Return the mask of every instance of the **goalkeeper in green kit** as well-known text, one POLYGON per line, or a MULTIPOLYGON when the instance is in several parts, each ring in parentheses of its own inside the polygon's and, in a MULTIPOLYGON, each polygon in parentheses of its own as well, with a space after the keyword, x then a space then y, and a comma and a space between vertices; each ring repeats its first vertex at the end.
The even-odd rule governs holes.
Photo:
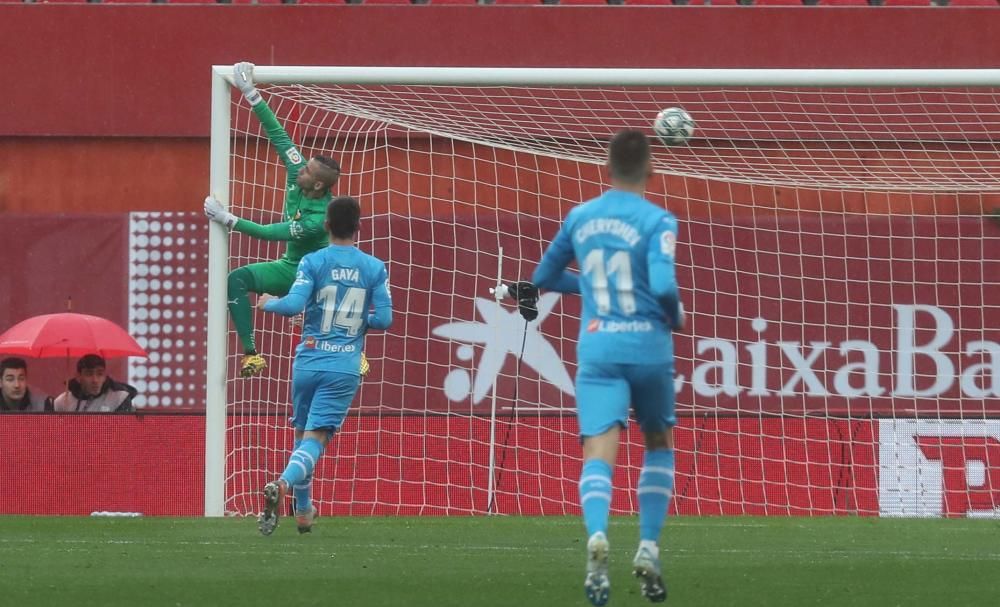
MULTIPOLYGON (((204 210, 208 219, 236 231, 262 240, 287 242, 285 254, 279 260, 246 265, 233 270, 228 277, 228 308, 244 351, 241 363, 241 376, 248 377, 259 375, 266 367, 266 361, 256 350, 252 325, 252 310, 247 293, 286 295, 295 279, 298 263, 304 255, 327 246, 329 238, 324 226, 327 207, 331 199, 331 189, 340 178, 340 165, 332 157, 320 156, 305 160, 254 85, 252 63, 241 62, 234 65, 234 81, 260 121, 268 137, 287 169, 285 202, 282 222, 261 225, 230 213, 212 195, 205 199, 204 210)), ((362 352, 360 372, 362 377, 368 373, 368 363, 362 352)))

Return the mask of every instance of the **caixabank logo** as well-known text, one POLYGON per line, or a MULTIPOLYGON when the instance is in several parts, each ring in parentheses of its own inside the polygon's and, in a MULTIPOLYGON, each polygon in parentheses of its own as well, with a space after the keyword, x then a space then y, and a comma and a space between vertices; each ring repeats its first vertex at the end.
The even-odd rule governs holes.
MULTIPOLYGON (((754 403, 761 409, 776 413, 789 412, 787 407, 802 402, 809 410, 831 411, 851 407, 872 413, 887 415, 931 410, 936 415, 965 413, 970 405, 983 418, 983 401, 990 413, 1000 412, 1000 345, 996 330, 962 331, 948 313, 938 306, 919 304, 893 304, 891 326, 870 340, 851 338, 838 342, 821 338, 828 332, 824 324, 791 325, 756 317, 748 323, 757 340, 737 339, 733 332, 694 338, 693 353, 678 357, 675 391, 684 402, 738 410, 741 404, 754 403), (767 335, 800 335, 799 339, 769 339, 767 335)), ((467 399, 471 389, 473 404, 480 402, 491 390, 508 354, 520 355, 523 323, 514 307, 504 307, 489 299, 476 298, 476 309, 482 320, 451 322, 434 327, 432 334, 460 342, 459 358, 474 362, 474 380, 461 368, 450 374, 443 389, 452 402, 467 399), (483 346, 477 361, 472 346, 483 346)), ((538 331, 560 298, 555 293, 546 293, 538 303, 539 317, 528 325, 524 362, 548 382, 572 396, 572 382, 553 344, 561 338, 547 339, 538 331)), ((639 333, 654 330, 653 323, 644 320, 614 321, 594 318, 585 325, 586 332, 639 333)), ((561 340, 575 340, 577 332, 567 323, 561 340)), ((851 332, 871 336, 872 330, 859 326, 851 332)))
POLYGON ((516 308, 505 308, 495 301, 476 297, 475 302, 476 309, 481 320, 451 322, 433 328, 434 335, 458 342, 457 357, 461 360, 474 362, 475 367, 472 373, 462 368, 452 369, 445 378, 443 390, 449 400, 455 402, 471 398, 473 404, 479 404, 492 389, 509 354, 520 358, 544 380, 570 395, 574 394, 573 384, 565 365, 555 348, 539 331, 539 327, 552 311, 560 297, 555 293, 546 293, 537 301, 538 318, 526 324, 516 308), (481 354, 475 362, 474 346, 481 346, 481 354))
POLYGON ((969 421, 965 420, 895 420, 879 420, 879 504, 881 516, 919 517, 927 516, 1000 518, 1000 420, 969 421))

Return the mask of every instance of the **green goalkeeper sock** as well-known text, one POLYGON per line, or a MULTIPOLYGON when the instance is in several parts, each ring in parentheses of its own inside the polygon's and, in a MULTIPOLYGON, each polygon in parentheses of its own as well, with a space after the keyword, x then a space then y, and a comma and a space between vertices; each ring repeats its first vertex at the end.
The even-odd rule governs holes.
POLYGON ((246 354, 256 353, 252 324, 252 311, 249 301, 248 294, 254 283, 254 276, 247 267, 240 267, 230 273, 228 277, 228 308, 240 341, 246 354))

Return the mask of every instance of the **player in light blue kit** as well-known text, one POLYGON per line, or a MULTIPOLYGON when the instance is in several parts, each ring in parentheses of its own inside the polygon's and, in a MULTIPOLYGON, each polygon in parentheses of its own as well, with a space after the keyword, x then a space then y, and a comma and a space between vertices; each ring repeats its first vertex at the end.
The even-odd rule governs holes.
POLYGON ((288 294, 280 299, 262 294, 257 303, 264 311, 293 316, 305 311, 302 339, 297 349, 293 367, 293 423, 296 441, 288 465, 278 480, 264 486, 265 507, 258 520, 259 531, 264 535, 271 535, 278 524, 280 506, 290 487, 294 493, 299 533, 310 532, 317 512, 310 500, 313 470, 331 437, 340 427, 359 386, 359 367, 367 329, 387 329, 392 324, 392 306, 384 262, 359 250, 354 244, 360 221, 360 204, 352 197, 340 197, 331 201, 327 207, 325 225, 330 237, 330 246, 304 256, 299 263, 295 280, 288 294))
MULTIPOLYGON (((583 295, 583 308, 578 346, 578 369, 576 377, 577 411, 583 445, 584 462, 579 485, 581 506, 589 538, 585 593, 593 605, 604 605, 609 597, 607 528, 612 491, 612 473, 618 452, 620 430, 627 425, 630 405, 645 437, 645 458, 638 485, 640 544, 632 564, 645 598, 657 603, 667 598, 660 568, 658 541, 672 495, 674 475, 673 427, 675 423, 672 331, 683 327, 684 319, 675 276, 674 258, 678 227, 676 217, 642 197, 652 170, 649 141, 641 131, 626 130, 618 132, 610 141, 608 166, 612 188, 602 195, 571 210, 535 271, 532 279, 535 287, 583 295), (568 264, 575 259, 580 270, 579 275, 565 271, 568 264)), ((517 283, 514 290, 524 306, 523 283, 517 283)))

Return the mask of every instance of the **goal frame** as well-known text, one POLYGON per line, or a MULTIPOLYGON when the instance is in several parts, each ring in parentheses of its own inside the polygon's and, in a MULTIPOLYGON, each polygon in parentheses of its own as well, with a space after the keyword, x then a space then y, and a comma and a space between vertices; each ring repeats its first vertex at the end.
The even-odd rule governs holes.
MULTIPOLYGON (((254 70, 254 81, 259 84, 424 85, 457 86, 651 86, 696 87, 707 86, 820 88, 825 87, 865 87, 880 88, 903 87, 1000 87, 1000 69, 657 69, 445 67, 383 67, 257 66, 254 70)), ((226 277, 228 273, 228 234, 221 225, 211 223, 209 233, 206 390, 205 411, 205 516, 224 516, 226 457, 226 386, 228 313, 226 303, 226 277)), ((230 130, 233 78, 231 64, 212 67, 212 87, 209 191, 225 206, 229 205, 231 139, 230 130)))

